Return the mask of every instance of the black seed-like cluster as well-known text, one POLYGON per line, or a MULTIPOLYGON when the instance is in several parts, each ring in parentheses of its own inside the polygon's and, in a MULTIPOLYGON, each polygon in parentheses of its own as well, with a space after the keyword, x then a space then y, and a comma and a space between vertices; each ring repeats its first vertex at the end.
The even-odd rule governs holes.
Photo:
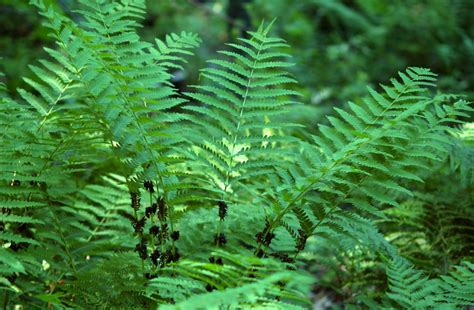
POLYGON ((260 258, 262 258, 264 255, 264 251, 262 249, 258 249, 256 253, 256 256, 260 258))
POLYGON ((162 221, 164 221, 166 219, 167 215, 167 207, 165 202, 163 198, 161 197, 159 197, 157 202, 158 204, 158 208, 157 212, 158 218, 162 221))
POLYGON ((171 234, 171 238, 175 241, 177 241, 179 239, 180 235, 179 231, 173 231, 171 234))
POLYGON ((275 236, 275 234, 274 233, 270 231, 270 224, 268 220, 266 220, 266 224, 265 227, 262 232, 259 232, 255 235, 257 243, 262 244, 268 247, 275 236))
POLYGON ((16 252, 21 250, 24 249, 28 248, 28 244, 26 243, 18 242, 20 243, 15 242, 11 242, 9 249, 16 252))
POLYGON ((175 252, 173 256, 172 255, 172 260, 173 262, 177 262, 180 258, 180 254, 177 248, 175 248, 175 252))
POLYGON ((206 285, 206 290, 209 292, 213 291, 214 289, 215 291, 215 287, 213 285, 209 284, 206 285))
POLYGON ((144 232, 143 231, 145 224, 146 218, 144 217, 138 220, 134 220, 132 221, 132 225, 136 233, 140 234, 144 232))
POLYGON ((148 218, 150 218, 157 212, 158 206, 156 203, 152 203, 152 205, 146 208, 145 211, 145 216, 148 218))
POLYGON ((227 214, 228 205, 223 201, 219 201, 218 203, 219 209, 219 216, 220 220, 224 220, 227 214))
POLYGON ((138 252, 141 259, 144 260, 148 257, 147 250, 147 244, 142 240, 141 242, 136 245, 135 250, 136 251, 138 252))
MULTIPOLYGON (((169 263, 176 262, 180 259, 180 254, 177 249, 172 250, 170 249, 160 251, 154 244, 150 254, 147 251, 147 246, 146 241, 151 237, 154 242, 158 241, 157 245, 166 246, 170 237, 175 241, 179 239, 180 235, 179 231, 175 231, 170 234, 167 222, 168 208, 163 198, 162 197, 158 197, 157 201, 146 208, 143 217, 137 217, 137 212, 133 212, 135 217, 130 216, 129 218, 135 231, 142 240, 135 247, 135 251, 138 252, 139 256, 142 260, 150 259, 151 263, 155 266, 164 267, 169 263), (144 230, 148 219, 150 222, 150 227, 147 234, 144 234, 144 230), (159 223, 155 224, 154 215, 158 215, 159 223)), ((140 197, 140 193, 137 191, 131 191, 130 194, 132 207, 135 211, 139 210, 141 204, 140 197)), ((154 193, 153 181, 144 181, 144 187, 149 193, 154 193)), ((154 275, 149 274, 144 277, 149 278, 154 275)))
POLYGON ((293 263, 296 261, 287 254, 283 253, 272 253, 271 256, 272 256, 279 259, 283 262, 288 263, 293 263))
POLYGON ((148 192, 153 193, 154 191, 154 189, 153 182, 149 180, 145 180, 147 181, 144 181, 144 187, 148 192))
POLYGON ((131 202, 131 206, 134 210, 138 210, 140 207, 140 194, 137 192, 130 192, 131 202))
POLYGON ((160 228, 157 226, 155 225, 151 227, 150 226, 149 233, 150 234, 156 237, 157 236, 160 234, 160 228))
POLYGON ((155 266, 158 264, 158 260, 159 260, 161 256, 161 252, 158 250, 154 250, 150 257, 152 262, 155 266))
POLYGON ((11 184, 10 185, 14 187, 17 187, 21 185, 21 182, 18 180, 12 180, 11 184))
POLYGON ((180 259, 180 254, 177 248, 175 248, 175 252, 171 251, 171 249, 168 249, 164 252, 160 252, 159 250, 152 251, 154 252, 150 255, 150 258, 152 262, 155 266, 164 267, 167 263, 176 262, 180 259))
POLYGON ((298 230, 299 234, 299 237, 297 241, 296 248, 300 251, 304 250, 306 243, 306 242, 308 238, 307 234, 301 229, 298 230))
POLYGON ((173 255, 173 252, 169 249, 166 251, 164 256, 164 260, 166 263, 175 262, 179 260, 180 256, 180 255, 177 248, 175 248, 175 252, 173 255))
POLYGON ((214 242, 216 246, 222 246, 226 244, 227 242, 227 240, 224 234, 222 233, 220 233, 215 235, 214 242))
POLYGON ((256 239, 257 243, 260 243, 266 246, 270 245, 270 244, 272 240, 275 236, 275 234, 270 232, 266 234, 265 236, 263 232, 260 232, 256 234, 256 239))
POLYGON ((209 261, 210 263, 214 263, 219 265, 223 265, 223 259, 220 257, 215 257, 211 256, 210 258, 209 256, 209 261))

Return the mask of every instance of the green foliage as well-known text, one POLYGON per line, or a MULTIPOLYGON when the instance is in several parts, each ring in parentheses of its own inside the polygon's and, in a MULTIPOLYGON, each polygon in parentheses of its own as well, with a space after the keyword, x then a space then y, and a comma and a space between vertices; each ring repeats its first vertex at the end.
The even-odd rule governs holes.
MULTIPOLYGON (((469 125, 455 129, 472 111, 469 102, 459 97, 432 93, 438 77, 428 69, 411 67, 375 90, 369 86, 366 97, 349 102, 346 109, 336 107, 325 123, 308 130, 293 121, 300 94, 295 88, 296 79, 287 71, 292 65, 285 41, 271 35, 272 23, 265 23, 225 49, 200 72, 200 82, 182 93, 172 85, 173 70, 182 70, 202 40, 195 33, 173 33, 149 44, 136 33, 145 17, 144 0, 79 0, 76 21, 41 0, 32 0, 57 47, 44 49, 48 58, 30 66, 33 75, 24 79, 25 87, 18 89, 19 98, 7 96, 2 85, 0 107, 0 191, 1 217, 0 286, 3 306, 101 308, 263 308, 289 309, 311 308, 310 294, 314 281, 321 287, 332 281, 311 278, 311 259, 333 272, 344 266, 339 282, 355 291, 347 301, 358 305, 398 307, 460 307, 474 303, 471 226, 472 198, 471 134, 469 125), (450 197, 437 197, 433 194, 440 189, 464 192, 462 204, 450 197), (345 278, 373 271, 375 275, 348 284, 345 278), (458 176, 461 186, 446 187, 444 181, 458 176), (388 276, 388 292, 384 293, 383 269, 388 276), (368 284, 373 278, 383 286, 375 289, 368 284), (424 244, 403 241, 422 237, 424 244)), ((357 15, 341 12, 359 22, 357 15)))
POLYGON ((430 279, 420 271, 414 270, 412 265, 405 260, 399 257, 392 260, 389 264, 387 269, 387 273, 389 281, 389 289, 383 301, 382 305, 377 305, 370 301, 365 300, 367 306, 374 308, 386 307, 395 308, 408 308, 425 309, 429 308, 450 309, 455 309, 464 306, 472 305, 474 301, 473 286, 474 288, 473 273, 474 269, 472 264, 467 262, 461 266, 457 266, 450 274, 437 279, 430 279))

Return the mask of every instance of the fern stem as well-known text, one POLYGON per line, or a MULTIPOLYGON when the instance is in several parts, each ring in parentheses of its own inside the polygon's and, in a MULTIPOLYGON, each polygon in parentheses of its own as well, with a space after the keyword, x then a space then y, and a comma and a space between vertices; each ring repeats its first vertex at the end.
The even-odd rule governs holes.
POLYGON ((54 108, 58 102, 62 99, 63 94, 69 89, 71 84, 72 84, 73 80, 71 79, 64 87, 60 92, 56 99, 55 100, 52 104, 46 115, 44 115, 43 119, 40 124, 39 129, 38 127, 37 131, 40 131, 46 122, 48 117, 52 113, 54 108))
POLYGON ((4 310, 8 309, 9 297, 9 291, 7 290, 6 289, 4 293, 3 308, 4 310))
POLYGON ((59 234, 60 238, 63 243, 65 252, 68 258, 70 266, 72 269, 74 274, 77 274, 76 263, 75 265, 74 259, 70 251, 70 249, 67 241, 62 231, 60 223, 58 218, 57 217, 50 204, 48 204, 54 220, 56 228, 59 234))

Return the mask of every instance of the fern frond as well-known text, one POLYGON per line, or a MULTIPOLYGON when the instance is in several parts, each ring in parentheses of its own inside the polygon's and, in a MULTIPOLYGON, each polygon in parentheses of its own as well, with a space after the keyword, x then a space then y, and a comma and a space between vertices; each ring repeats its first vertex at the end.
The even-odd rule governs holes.
MULTIPOLYGON (((398 307, 420 309, 432 308, 447 309, 456 309, 463 306, 471 305, 474 301, 473 288, 473 272, 471 263, 466 262, 461 266, 456 266, 456 270, 447 275, 434 279, 430 279, 421 272, 413 268, 413 265, 406 260, 398 256, 394 256, 387 267, 387 274, 389 282, 389 289, 386 295, 387 299, 383 300, 383 306, 398 307)), ((381 306, 376 304, 372 299, 361 298, 364 303, 372 308, 377 308, 381 306)))
POLYGON ((434 74, 425 69, 411 68, 405 73, 399 73, 401 81, 392 80, 392 87, 383 86, 386 94, 380 94, 369 88, 370 96, 361 105, 350 104, 351 114, 338 110, 339 119, 330 116, 329 121, 333 126, 320 126, 321 135, 314 138, 315 144, 301 143, 301 159, 288 171, 290 178, 282 179, 285 185, 280 192, 271 194, 273 203, 277 201, 279 206, 274 215, 271 226, 265 233, 278 226, 285 213, 293 212, 301 202, 311 201, 314 218, 323 217, 314 223, 314 227, 333 224, 324 222, 324 218, 333 213, 346 203, 356 203, 352 208, 361 210, 364 216, 380 216, 380 212, 373 208, 373 204, 398 206, 397 197, 413 195, 403 184, 404 180, 420 180, 417 174, 420 169, 427 169, 428 162, 442 159, 449 144, 444 133, 447 124, 459 114, 470 110, 468 103, 460 101, 450 105, 444 103, 442 99, 427 97, 425 86, 433 86, 434 74))
POLYGON ((474 304, 474 264, 466 261, 461 266, 456 266, 454 271, 450 272, 449 276, 441 276, 440 288, 442 292, 442 296, 443 297, 439 298, 444 300, 448 303, 457 306, 470 306, 474 304))
POLYGON ((414 270, 411 264, 399 257, 393 259, 387 269, 387 273, 389 281, 389 291, 386 295, 400 306, 405 308, 409 308, 413 307, 418 308, 425 308, 433 306, 436 304, 435 299, 438 289, 438 288, 435 282, 431 281, 419 271, 414 270))
MULTIPOLYGON (((182 309, 190 307, 218 308, 226 305, 232 307, 249 307, 264 303, 276 306, 278 310, 284 305, 291 306, 290 301, 305 304, 305 298, 298 293, 297 287, 303 287, 309 284, 310 279, 295 271, 278 271, 278 263, 253 257, 227 253, 223 251, 217 251, 211 255, 223 258, 223 265, 185 261, 181 261, 178 265, 168 268, 172 271, 184 276, 202 282, 201 286, 197 286, 193 281, 190 286, 185 282, 174 279, 166 280, 167 278, 151 280, 151 285, 159 291, 166 288, 166 283, 170 281, 189 287, 188 297, 170 308, 182 309), (281 296, 281 302, 275 301, 274 296, 281 296), (209 293, 205 290, 212 291, 209 293)), ((172 299, 176 300, 175 295, 172 299)))

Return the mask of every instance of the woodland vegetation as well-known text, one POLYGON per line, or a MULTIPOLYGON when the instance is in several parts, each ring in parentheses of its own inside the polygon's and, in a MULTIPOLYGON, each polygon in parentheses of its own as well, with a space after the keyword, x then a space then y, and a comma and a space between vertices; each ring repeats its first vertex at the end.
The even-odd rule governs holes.
POLYGON ((472 97, 474 92, 474 26, 472 1, 301 0, 249 1, 42 0, 6 1, 0 7, 0 151, 0 302, 4 309, 299 309, 465 309, 474 305, 474 132, 472 97))

